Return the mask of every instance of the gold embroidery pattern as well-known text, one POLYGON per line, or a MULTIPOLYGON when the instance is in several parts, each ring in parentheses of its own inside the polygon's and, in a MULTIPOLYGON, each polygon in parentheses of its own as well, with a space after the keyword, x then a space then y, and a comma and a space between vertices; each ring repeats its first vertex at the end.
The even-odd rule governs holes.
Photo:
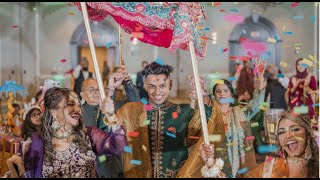
MULTIPOLYGON (((178 173, 182 166, 185 162, 187 160, 182 161, 179 165, 179 168, 175 170, 173 170, 166 168, 166 174, 164 174, 165 176, 165 178, 176 178, 177 173, 178 173)), ((176 162, 176 161, 174 158, 172 163, 176 162)))

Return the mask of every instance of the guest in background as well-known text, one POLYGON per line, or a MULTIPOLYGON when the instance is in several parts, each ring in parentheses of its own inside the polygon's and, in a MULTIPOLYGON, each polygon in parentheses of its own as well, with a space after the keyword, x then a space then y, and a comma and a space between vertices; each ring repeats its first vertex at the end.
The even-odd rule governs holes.
POLYGON ((144 88, 144 82, 145 80, 142 74, 142 73, 144 69, 148 64, 148 62, 147 61, 143 61, 141 65, 142 65, 142 70, 137 73, 136 85, 139 90, 140 99, 141 98, 149 99, 148 98, 148 94, 146 90, 144 88))

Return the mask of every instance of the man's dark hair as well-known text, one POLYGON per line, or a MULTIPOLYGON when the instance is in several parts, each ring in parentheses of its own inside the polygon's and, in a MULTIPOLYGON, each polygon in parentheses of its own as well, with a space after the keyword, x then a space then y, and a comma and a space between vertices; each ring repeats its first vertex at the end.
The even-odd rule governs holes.
POLYGON ((142 72, 142 74, 145 78, 149 75, 156 75, 165 74, 167 78, 168 77, 169 77, 171 72, 173 72, 173 68, 171 66, 167 65, 161 65, 155 62, 150 63, 152 64, 148 64, 142 72))
POLYGON ((148 65, 148 61, 144 60, 145 61, 142 61, 141 65, 145 64, 146 62, 148 65))
POLYGON ((21 108, 19 104, 15 103, 14 103, 11 105, 15 108, 21 108))

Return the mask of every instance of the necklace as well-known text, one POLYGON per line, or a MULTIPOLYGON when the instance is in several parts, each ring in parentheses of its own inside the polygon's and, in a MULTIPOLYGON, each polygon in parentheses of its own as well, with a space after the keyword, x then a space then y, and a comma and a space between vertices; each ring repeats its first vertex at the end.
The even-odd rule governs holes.
POLYGON ((66 131, 62 133, 63 132, 60 132, 54 131, 53 134, 54 137, 58 139, 63 139, 67 138, 72 134, 66 131))

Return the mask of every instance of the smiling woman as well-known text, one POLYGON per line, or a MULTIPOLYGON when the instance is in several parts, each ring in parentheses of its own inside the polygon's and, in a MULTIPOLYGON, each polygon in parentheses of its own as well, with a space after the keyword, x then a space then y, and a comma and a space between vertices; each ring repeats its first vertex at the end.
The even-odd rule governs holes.
POLYGON ((319 178, 319 171, 318 173, 319 165, 318 146, 314 137, 313 131, 310 124, 310 120, 307 114, 303 114, 297 115, 292 112, 294 111, 286 111, 281 117, 278 123, 277 134, 277 139, 281 149, 282 149, 281 157, 274 158, 272 157, 267 157, 267 160, 256 168, 247 174, 246 177, 281 178, 281 177, 296 178, 300 177, 303 178, 319 178))

